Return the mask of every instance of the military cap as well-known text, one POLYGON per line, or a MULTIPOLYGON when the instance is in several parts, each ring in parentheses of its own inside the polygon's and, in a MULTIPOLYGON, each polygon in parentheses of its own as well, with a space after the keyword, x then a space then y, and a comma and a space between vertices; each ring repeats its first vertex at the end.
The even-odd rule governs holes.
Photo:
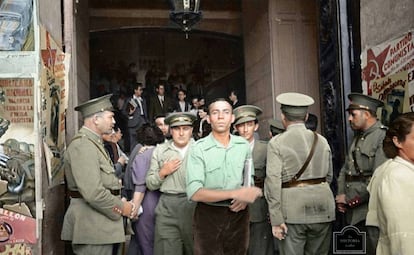
POLYGON ((369 110, 375 112, 377 111, 377 108, 383 106, 384 104, 383 102, 372 97, 359 93, 350 93, 348 96, 349 100, 351 101, 350 104, 346 110, 348 111, 353 110, 369 110))
POLYGON ((285 128, 281 120, 275 119, 269 119, 268 122, 271 127, 277 130, 278 133, 281 133, 285 131, 285 128))
POLYGON ((189 112, 175 112, 170 114, 164 119, 165 124, 169 125, 170 127, 181 126, 187 125, 192 126, 194 121, 196 120, 196 116, 193 114, 189 112))
POLYGON ((81 112, 84 118, 91 115, 99 112, 108 111, 112 111, 113 109, 112 103, 111 103, 110 99, 112 95, 113 94, 109 94, 104 96, 97 98, 92 99, 75 107, 74 109, 81 112))
POLYGON ((238 107, 233 110, 233 114, 235 115, 235 120, 234 125, 236 125, 247 122, 252 121, 257 119, 257 116, 261 114, 262 112, 261 108, 258 107, 253 105, 243 105, 238 107))
POLYGON ((287 93, 283 93, 277 96, 276 99, 281 105, 281 109, 283 113, 287 113, 293 116, 305 116, 308 110, 308 106, 312 105, 314 102, 313 98, 309 96, 299 93, 293 92, 289 92, 287 93))

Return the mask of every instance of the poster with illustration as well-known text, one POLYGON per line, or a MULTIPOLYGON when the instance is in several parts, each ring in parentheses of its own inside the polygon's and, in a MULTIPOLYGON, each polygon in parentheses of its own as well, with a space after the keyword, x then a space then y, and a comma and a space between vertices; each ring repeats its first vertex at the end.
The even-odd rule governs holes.
POLYGON ((0 3, 0 51, 34 51, 33 14, 33 4, 32 0, 2 0, 0 3))
POLYGON ((361 53, 362 77, 362 85, 364 93, 382 99, 386 105, 384 115, 389 119, 385 119, 387 124, 390 118, 395 115, 396 111, 414 111, 414 44, 413 31, 409 31, 394 39, 366 49, 361 53), (402 105, 401 98, 404 92, 404 102, 402 105), (394 115, 390 116, 393 111, 394 115))
MULTIPOLYGON (((36 217, 35 192, 35 151, 34 147, 36 136, 34 129, 35 117, 34 86, 34 78, 0 78, 0 208, 0 212, 4 212, 7 210, 15 212, 17 209, 29 217, 36 217)), ((35 229, 31 232, 27 228, 28 234, 35 234, 35 229)))
POLYGON ((69 58, 56 43, 48 32, 41 26, 41 57, 43 65, 41 72, 41 127, 42 131, 44 152, 48 174, 50 187, 63 183, 62 157, 65 146, 65 116, 68 102, 67 97, 68 85, 67 74, 69 63, 69 58))
POLYGON ((384 102, 384 106, 380 110, 380 114, 378 116, 383 124, 388 126, 399 114, 410 111, 409 104, 409 99, 405 96, 408 95, 408 88, 407 71, 403 71, 395 74, 390 75, 386 77, 372 81, 372 92, 371 96, 384 102))

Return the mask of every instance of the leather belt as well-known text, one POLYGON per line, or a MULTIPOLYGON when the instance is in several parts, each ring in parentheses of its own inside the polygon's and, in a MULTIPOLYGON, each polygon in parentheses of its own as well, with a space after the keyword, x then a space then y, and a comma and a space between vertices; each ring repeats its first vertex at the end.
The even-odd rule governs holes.
POLYGON ((345 181, 348 182, 355 182, 364 181, 372 176, 356 175, 347 175, 349 174, 345 175, 345 181))
MULTIPOLYGON (((77 191, 68 190, 68 193, 67 194, 72 198, 83 198, 81 194, 77 191)), ((120 190, 110 190, 111 194, 116 196, 120 195, 120 190)))
POLYGON ((316 179, 301 180, 285 182, 286 183, 282 183, 282 188, 302 187, 306 186, 319 184, 323 182, 326 182, 326 178, 314 178, 316 179))
POLYGON ((264 187, 264 178, 260 177, 258 177, 254 176, 254 182, 255 186, 260 188, 263 189, 264 187))

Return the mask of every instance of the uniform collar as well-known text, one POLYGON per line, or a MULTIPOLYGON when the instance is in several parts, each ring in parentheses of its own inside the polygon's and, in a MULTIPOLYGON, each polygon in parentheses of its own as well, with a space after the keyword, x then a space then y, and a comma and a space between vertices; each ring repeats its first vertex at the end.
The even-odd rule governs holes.
POLYGON ((289 125, 286 129, 287 130, 294 128, 302 128, 306 129, 306 127, 304 123, 302 122, 298 123, 294 123, 289 125))
POLYGON ((379 121, 378 121, 375 123, 370 127, 366 130, 359 133, 363 136, 364 137, 376 130, 380 128, 383 129, 387 128, 379 121))
POLYGON ((102 137, 98 134, 87 127, 86 126, 82 126, 82 127, 79 131, 79 133, 86 135, 89 138, 97 142, 102 143, 103 143, 102 137))
MULTIPOLYGON (((164 151, 172 149, 171 150, 177 151, 177 147, 173 145, 175 144, 173 144, 174 142, 172 138, 169 140, 168 140, 165 142, 166 146, 164 151)), ((191 146, 192 144, 193 142, 194 144, 194 140, 195 139, 191 138, 187 146, 191 146)))

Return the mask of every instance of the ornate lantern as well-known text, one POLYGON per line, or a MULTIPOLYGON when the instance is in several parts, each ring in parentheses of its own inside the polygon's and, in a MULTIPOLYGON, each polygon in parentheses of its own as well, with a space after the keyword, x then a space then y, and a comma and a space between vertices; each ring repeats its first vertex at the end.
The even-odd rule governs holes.
POLYGON ((170 13, 170 19, 180 27, 182 31, 186 33, 186 38, 188 38, 188 34, 191 30, 194 25, 201 20, 203 14, 199 11, 200 1, 202 0, 170 0, 170 2, 172 9, 170 13))

